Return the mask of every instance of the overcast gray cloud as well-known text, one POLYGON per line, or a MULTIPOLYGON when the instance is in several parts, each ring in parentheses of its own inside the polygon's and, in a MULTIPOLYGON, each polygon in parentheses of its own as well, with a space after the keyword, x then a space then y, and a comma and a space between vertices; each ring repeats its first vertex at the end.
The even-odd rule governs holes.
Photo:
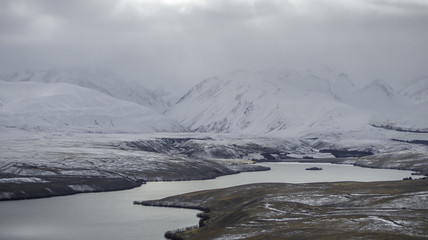
POLYGON ((187 86, 203 78, 237 68, 260 69, 271 67, 287 67, 305 69, 321 65, 328 65, 350 74, 355 79, 371 80, 378 77, 393 81, 406 80, 414 76, 428 73, 428 1, 416 0, 254 0, 102 0, 94 1, 82 0, 2 0, 0 4, 0 68, 2 72, 25 68, 48 68, 60 65, 93 65, 107 67, 130 79, 140 80, 152 87, 161 82, 178 81, 187 86))

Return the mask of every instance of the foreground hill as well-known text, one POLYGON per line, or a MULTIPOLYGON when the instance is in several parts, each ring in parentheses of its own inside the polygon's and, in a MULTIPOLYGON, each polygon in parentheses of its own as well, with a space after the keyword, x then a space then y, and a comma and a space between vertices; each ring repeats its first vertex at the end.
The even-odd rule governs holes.
POLYGON ((196 227, 169 232, 164 235, 172 239, 252 239, 256 240, 283 239, 311 239, 315 236, 319 239, 428 239, 428 207, 427 200, 428 180, 424 180, 361 183, 357 182, 317 183, 305 184, 265 183, 238 186, 229 188, 201 191, 166 198, 161 200, 141 202, 134 202, 135 204, 196 209, 204 211, 197 216, 201 218, 199 224, 200 228, 196 227))

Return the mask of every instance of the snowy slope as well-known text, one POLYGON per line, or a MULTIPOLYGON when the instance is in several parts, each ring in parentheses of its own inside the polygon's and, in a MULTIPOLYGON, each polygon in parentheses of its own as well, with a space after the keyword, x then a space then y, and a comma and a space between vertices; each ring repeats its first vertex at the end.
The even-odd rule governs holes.
POLYGON ((390 111, 382 115, 377 114, 371 122, 373 125, 380 126, 397 130, 408 131, 420 132, 424 132, 428 133, 428 100, 427 102, 411 105, 407 105, 407 107, 399 108, 394 108, 391 105, 390 111))
MULTIPOLYGON (((373 114, 372 119, 370 123, 373 125, 403 130, 416 131, 428 131, 428 102, 415 101, 411 98, 415 95, 409 94, 408 95, 398 92, 391 87, 386 81, 377 79, 373 81, 363 88, 358 90, 352 95, 354 99, 350 103, 361 108, 372 110, 373 114)), ((413 88, 412 83, 406 88, 409 90, 413 88)), ((422 94, 419 94, 419 99, 426 97, 422 94)))
MULTIPOLYGON (((317 77, 311 73, 301 73, 291 70, 270 69, 262 72, 238 71, 224 76, 211 78, 200 83, 189 91, 166 115, 176 119, 194 131, 223 132, 265 133, 276 132, 286 132, 291 135, 313 129, 320 131, 342 131, 349 128, 350 123, 357 129, 363 127, 369 121, 367 112, 343 103, 339 98, 345 89, 339 91, 331 86, 337 86, 328 79, 317 77)), ((339 81, 339 77, 334 81, 339 81)), ((352 83, 347 86, 352 87, 352 83)))
POLYGON ((355 106, 359 108, 371 110, 376 114, 381 116, 388 115, 392 114, 397 108, 402 110, 408 101, 402 97, 397 95, 395 90, 385 81, 380 79, 376 79, 371 82, 365 86, 350 93, 348 95, 346 98, 346 103, 355 106), (392 109, 391 106, 396 106, 392 109))
POLYGON ((104 94, 120 99, 137 103, 144 106, 151 108, 159 112, 163 112, 170 106, 163 99, 154 92, 137 83, 123 80, 113 73, 106 69, 90 67, 82 67, 80 68, 58 68, 42 71, 24 70, 2 77, 3 80, 13 82, 20 82, 27 81, 49 83, 57 83, 59 82, 68 83, 95 90, 104 94))
POLYGON ((428 102, 428 78, 427 76, 424 76, 416 78, 410 82, 403 88, 398 93, 409 98, 418 103, 421 103, 428 102))
POLYGON ((15 83, 0 81, 0 128, 14 128, 33 131, 52 131, 107 132, 136 132, 183 131, 183 128, 176 122, 165 117, 153 110, 137 104, 117 99, 90 89, 84 88, 69 84, 63 83, 53 83, 19 82, 15 83))
POLYGON ((157 98, 161 99, 166 105, 165 111, 162 112, 162 113, 176 104, 176 102, 190 89, 183 86, 180 86, 180 84, 176 82, 170 82, 166 83, 162 83, 153 91, 157 98))
POLYGON ((412 103, 398 94, 385 81, 377 80, 358 90, 345 74, 337 73, 330 69, 302 72, 280 69, 269 69, 261 72, 237 71, 225 75, 204 80, 191 89, 166 115, 177 120, 185 126, 194 131, 263 134, 272 134, 279 133, 283 136, 300 136, 311 133, 327 134, 357 131, 362 132, 369 132, 372 125, 382 126, 390 124, 400 128, 413 129, 424 129, 428 127, 427 116, 426 105, 412 103))
MULTIPOLYGON (((322 80, 328 87, 325 92, 335 97, 337 100, 342 101, 346 100, 349 96, 356 89, 354 84, 345 73, 339 72, 329 67, 319 67, 312 69, 308 70, 305 74, 306 74, 308 78, 312 78, 322 80)), ((305 81, 304 79, 300 82, 305 81)))

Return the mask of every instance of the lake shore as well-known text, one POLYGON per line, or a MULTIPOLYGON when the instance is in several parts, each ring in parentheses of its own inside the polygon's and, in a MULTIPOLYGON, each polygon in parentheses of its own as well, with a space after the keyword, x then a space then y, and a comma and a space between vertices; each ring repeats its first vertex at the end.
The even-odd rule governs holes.
MULTIPOLYGON (((241 172, 266 171, 270 169, 253 163, 253 161, 249 161, 236 159, 222 159, 200 160, 186 159, 186 162, 177 164, 163 164, 163 168, 151 169, 147 171, 123 172, 104 172, 98 169, 80 169, 80 171, 98 171, 97 176, 89 175, 65 175, 57 174, 54 176, 33 174, 24 176, 11 174, 0 174, 0 180, 5 179, 16 179, 16 181, 0 181, 0 201, 5 200, 14 200, 29 199, 68 195, 80 193, 113 191, 124 190, 138 187, 147 182, 160 181, 175 181, 198 180, 205 180, 227 175, 236 174, 241 172)), ((428 175, 428 157, 422 156, 404 156, 399 153, 394 154, 382 154, 357 158, 338 158, 316 159, 283 159, 278 162, 326 163, 339 164, 349 164, 362 167, 384 169, 410 170, 418 172, 421 175, 428 175)), ((41 168, 36 166, 29 165, 27 166, 18 166, 21 168, 26 168, 36 172, 62 172, 68 169, 49 168, 45 167, 41 168)), ((266 159, 261 162, 271 162, 266 159)))
MULTIPOLYGON (((172 167, 162 168, 157 171, 129 173, 118 173, 100 174, 100 176, 76 175, 72 176, 68 175, 57 175, 53 176, 39 175, 28 175, 24 177, 19 175, 7 174, 0 174, 0 201, 9 200, 16 200, 40 198, 58 196, 70 195, 80 193, 113 191, 124 190, 138 187, 147 182, 160 181, 180 181, 213 179, 217 177, 245 172, 260 171, 266 171, 270 168, 257 165, 245 163, 235 164, 229 166, 228 163, 221 164, 207 160, 207 164, 200 165, 195 160, 195 164, 188 166, 181 165, 180 168, 172 167)), ((52 171, 61 171, 57 169, 49 169, 52 171)), ((44 171, 48 170, 45 167, 44 171)))
POLYGON ((409 170, 416 171, 428 175, 428 156, 425 149, 410 144, 393 141, 393 144, 407 145, 412 150, 373 154, 362 147, 360 151, 343 149, 339 151, 323 145, 323 150, 313 149, 309 143, 293 142, 283 139, 252 138, 248 139, 236 138, 214 138, 191 134, 187 135, 156 135, 152 136, 130 135, 83 135, 65 137, 61 136, 39 136, 33 139, 25 137, 14 139, 3 139, 1 146, 2 151, 0 173, 0 200, 14 200, 66 195, 78 193, 121 190, 140 186, 143 182, 165 181, 204 180, 241 172, 262 171, 269 169, 251 163, 258 162, 303 162, 351 164, 364 167, 409 170), (332 152, 338 156, 364 156, 349 158, 333 158, 332 152))
POLYGON ((203 210, 204 214, 197 215, 201 217, 200 228, 192 228, 168 232, 169 239, 232 239, 236 238, 257 239, 307 239, 315 236, 319 239, 350 239, 354 238, 375 239, 426 239, 428 235, 428 180, 375 182, 364 183, 356 182, 318 183, 301 184, 269 183, 253 184, 221 189, 196 192, 170 197, 160 200, 140 202, 134 203, 149 206, 177 207, 203 210))

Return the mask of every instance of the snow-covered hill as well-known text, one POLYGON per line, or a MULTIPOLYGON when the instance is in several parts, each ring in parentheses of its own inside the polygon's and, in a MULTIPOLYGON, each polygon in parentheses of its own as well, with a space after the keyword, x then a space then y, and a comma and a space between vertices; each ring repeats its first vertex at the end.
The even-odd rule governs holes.
POLYGON ((311 133, 340 133, 356 131, 370 131, 371 125, 382 126, 392 124, 396 127, 408 129, 428 129, 427 111, 422 111, 424 104, 414 104, 399 95, 385 81, 377 80, 358 90, 345 74, 337 73, 332 70, 299 72, 294 70, 270 69, 261 72, 237 71, 221 76, 207 79, 199 83, 180 99, 178 103, 165 114, 170 117, 176 119, 185 126, 195 131, 212 132, 249 133, 254 134, 279 133, 283 136, 298 136, 311 133))
POLYGON ((130 102, 117 99, 90 89, 64 83, 13 82, 0 81, 0 128, 7 129, 13 128, 34 131, 41 131, 45 132, 56 131, 67 132, 71 131, 86 132, 135 132, 133 133, 166 131, 171 132, 183 131, 183 128, 176 122, 165 117, 153 110, 135 103, 130 102))
POLYGON ((104 94, 120 99, 137 103, 143 106, 151 108, 161 113, 165 111, 170 106, 163 98, 153 91, 150 90, 135 82, 127 81, 119 77, 110 71, 105 69, 93 67, 82 67, 64 68, 56 68, 44 71, 25 70, 2 76, 2 80, 13 82, 24 82, 29 81, 33 82, 54 83, 63 82, 95 90, 104 94))

